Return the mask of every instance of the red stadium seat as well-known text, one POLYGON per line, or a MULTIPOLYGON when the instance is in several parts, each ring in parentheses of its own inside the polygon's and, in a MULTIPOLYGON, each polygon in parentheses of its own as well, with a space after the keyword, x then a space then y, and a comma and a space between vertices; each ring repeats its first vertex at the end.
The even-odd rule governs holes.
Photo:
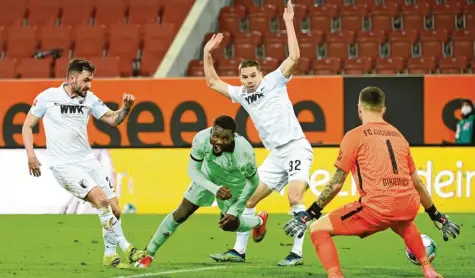
POLYGON ((154 24, 158 23, 158 20, 161 9, 161 7, 158 1, 142 0, 135 0, 133 1, 129 1, 129 8, 127 20, 127 24, 137 24, 141 25, 146 24, 154 24))
POLYGON ((17 59, 9 58, 5 58, 0 60, 0 78, 7 79, 11 79, 16 77, 16 71, 17 59))
POLYGON ((412 48, 417 39, 417 33, 415 30, 411 30, 403 31, 395 30, 390 33, 390 39, 389 37, 390 45, 390 58, 398 57, 402 57, 405 61, 412 56, 412 48))
POLYGON ((331 75, 338 74, 341 70, 342 63, 340 59, 335 57, 330 57, 321 59, 315 61, 313 67, 313 73, 317 75, 331 75))
POLYGON ((390 32, 393 28, 393 19, 398 13, 398 6, 395 4, 387 4, 385 5, 379 5, 374 8, 370 13, 371 25, 371 30, 374 32, 384 31, 386 33, 390 32))
POLYGON ((372 71, 373 65, 373 61, 371 58, 367 57, 362 57, 360 58, 356 58, 345 60, 343 72, 345 74, 364 74, 371 73, 372 71))
POLYGON ((66 26, 71 26, 73 27, 90 25, 92 16, 93 8, 92 0, 82 0, 80 1, 63 1, 62 6, 61 25, 66 26))
POLYGON ((439 65, 439 72, 442 74, 459 74, 463 73, 467 69, 468 65, 467 59, 464 57, 445 57, 440 60, 439 65))
POLYGON ((49 50, 57 48, 61 48, 64 49, 62 55, 68 55, 72 45, 72 41, 71 37, 72 33, 72 28, 68 27, 56 26, 58 27, 50 26, 43 26, 39 31, 40 45, 42 50, 49 50))
POLYGON ((110 27, 109 38, 109 44, 108 51, 107 55, 111 57, 121 57, 120 61, 121 61, 120 67, 122 76, 131 76, 133 73, 133 61, 138 58, 138 53, 140 37, 140 32, 139 25, 127 25, 114 25, 110 27))
POLYGON ((74 57, 99 57, 103 56, 104 46, 105 48, 106 32, 106 27, 102 25, 98 25, 94 26, 78 26, 75 30, 75 40, 74 57))
POLYGON ((27 0, 0 0, 0 26, 6 26, 4 27, 15 26, 22 26, 24 17, 25 17, 27 9, 27 0))
POLYGON ((47 25, 52 26, 56 25, 60 11, 61 0, 29 0, 28 7, 28 26, 43 26, 47 25))
POLYGON ((125 0, 94 0, 95 11, 95 15, 94 20, 95 25, 104 25, 121 24, 125 23, 125 19, 126 5, 125 0))
POLYGON ((461 14, 462 12, 460 5, 440 4, 433 7, 432 12, 434 20, 434 24, 435 28, 440 28, 447 29, 450 33, 455 29, 456 21, 456 16, 461 14))
POLYGON ((355 36, 353 31, 346 30, 342 30, 341 32, 330 33, 327 37, 327 57, 336 57, 343 61, 346 60, 349 54, 349 46, 354 43, 355 36))
POLYGON ((444 46, 448 39, 448 34, 447 30, 443 29, 438 29, 436 30, 423 30, 421 34, 421 39, 422 55, 426 57, 433 57, 438 60, 443 56, 443 52, 444 46))
POLYGON ((474 56, 474 44, 475 32, 472 30, 467 30, 455 30, 452 36, 452 44, 453 56, 458 57, 464 57, 468 59, 472 59, 474 56))
POLYGON ((338 14, 338 10, 336 6, 332 5, 325 5, 321 6, 317 6, 313 7, 309 10, 310 24, 310 29, 312 30, 317 29, 321 31, 325 34, 329 34, 332 29, 332 21, 336 18, 338 14))
POLYGON ((425 18, 429 16, 430 8, 427 3, 422 3, 415 5, 405 5, 401 7, 401 12, 403 20, 403 26, 402 24, 404 30, 416 30, 419 32, 423 30, 425 25, 425 18))
POLYGON ((94 74, 95 79, 96 78, 104 78, 119 77, 121 76, 120 67, 120 58, 118 57, 91 57, 93 58, 89 58, 90 62, 94 64, 96 66, 96 70, 94 74))
POLYGON ((423 57, 419 58, 410 58, 408 61, 408 73, 411 74, 429 74, 435 71, 436 69, 436 61, 434 57, 423 57))
POLYGON ((35 53, 38 48, 37 32, 37 28, 35 27, 24 28, 20 27, 12 27, 7 30, 8 31, 7 44, 6 56, 10 58, 23 58, 32 57, 35 53))
POLYGON ((18 61, 17 68, 17 74, 22 78, 51 78, 51 73, 52 59, 43 59, 39 60, 30 58, 23 58, 18 61))
POLYGON ((375 72, 378 74, 395 74, 403 72, 404 68, 404 60, 400 57, 397 57, 393 58, 381 58, 376 61, 375 72))
POLYGON ((357 40, 358 44, 357 51, 359 57, 369 57, 375 60, 380 56, 380 48, 381 44, 386 40, 385 36, 384 31, 380 30, 379 32, 363 32, 358 35, 357 40))
POLYGON ((356 32, 363 30, 363 21, 367 16, 368 10, 366 5, 347 5, 342 8, 340 13, 341 17, 341 26, 342 30, 350 30, 356 32))

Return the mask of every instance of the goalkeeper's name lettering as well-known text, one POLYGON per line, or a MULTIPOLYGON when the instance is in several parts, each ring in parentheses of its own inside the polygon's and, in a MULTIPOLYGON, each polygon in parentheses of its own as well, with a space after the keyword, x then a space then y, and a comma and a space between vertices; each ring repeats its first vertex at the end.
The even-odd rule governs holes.
POLYGON ((382 179, 384 187, 385 186, 401 186, 399 185, 408 186, 409 184, 409 179, 405 178, 384 178, 382 179))

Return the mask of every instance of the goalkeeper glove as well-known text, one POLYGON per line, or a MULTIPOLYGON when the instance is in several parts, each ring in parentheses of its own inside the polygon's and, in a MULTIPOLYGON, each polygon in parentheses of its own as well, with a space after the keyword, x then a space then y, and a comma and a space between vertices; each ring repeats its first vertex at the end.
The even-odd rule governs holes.
POLYGON ((314 219, 318 219, 321 215, 322 208, 314 202, 308 210, 295 213, 293 218, 284 225, 284 229, 286 234, 292 237, 297 236, 298 238, 302 238, 304 234, 307 227, 307 223, 314 219))
POLYGON ((435 205, 433 205, 433 206, 425 210, 433 222, 434 224, 442 233, 444 241, 448 241, 448 237, 449 235, 453 237, 455 239, 460 233, 460 226, 453 222, 449 220, 447 216, 445 214, 441 213, 436 209, 435 205))

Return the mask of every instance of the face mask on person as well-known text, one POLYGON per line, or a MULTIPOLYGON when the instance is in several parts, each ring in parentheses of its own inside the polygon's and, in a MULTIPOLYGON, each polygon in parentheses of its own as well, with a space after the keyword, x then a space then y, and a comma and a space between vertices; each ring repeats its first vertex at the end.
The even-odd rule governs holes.
POLYGON ((461 111, 463 115, 467 115, 471 113, 472 111, 472 107, 468 106, 463 106, 461 109, 461 111))

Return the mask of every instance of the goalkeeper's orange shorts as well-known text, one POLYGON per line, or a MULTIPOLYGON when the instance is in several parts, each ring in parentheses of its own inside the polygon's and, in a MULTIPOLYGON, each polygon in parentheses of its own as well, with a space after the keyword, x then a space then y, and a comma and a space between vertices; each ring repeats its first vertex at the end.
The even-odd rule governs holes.
POLYGON ((376 216, 363 206, 360 202, 357 201, 352 203, 347 204, 340 208, 330 212, 329 217, 333 227, 334 234, 337 235, 359 236, 360 238, 364 238, 375 233, 391 228, 395 228, 403 226, 406 226, 413 221, 413 219, 407 220, 397 220, 393 221, 389 219, 383 219, 376 216))

